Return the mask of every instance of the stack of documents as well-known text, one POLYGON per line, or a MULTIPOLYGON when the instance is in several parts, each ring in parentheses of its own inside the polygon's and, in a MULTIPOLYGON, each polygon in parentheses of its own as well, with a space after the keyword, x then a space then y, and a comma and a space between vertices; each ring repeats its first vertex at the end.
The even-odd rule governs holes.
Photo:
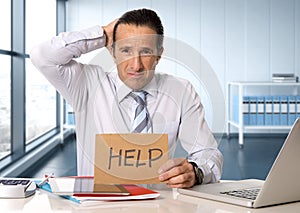
POLYGON ((294 83, 298 82, 298 76, 296 76, 292 73, 288 73, 284 74, 286 73, 280 74, 280 73, 278 74, 273 74, 272 76, 272 80, 273 82, 284 83, 294 83))

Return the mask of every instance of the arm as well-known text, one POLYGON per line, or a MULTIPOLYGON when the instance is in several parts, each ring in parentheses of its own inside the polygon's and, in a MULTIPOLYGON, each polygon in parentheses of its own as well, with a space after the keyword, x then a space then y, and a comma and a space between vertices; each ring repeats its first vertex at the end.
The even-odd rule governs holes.
POLYGON ((203 106, 201 103, 200 98, 192 86, 190 84, 187 88, 189 92, 189 95, 185 97, 186 104, 183 111, 182 118, 182 123, 180 126, 180 131, 179 138, 183 146, 188 153, 188 162, 195 162, 202 171, 204 176, 203 181, 204 185, 206 183, 216 182, 220 180, 221 176, 223 160, 223 156, 218 148, 218 144, 209 128, 205 119, 205 115, 203 106))
POLYGON ((176 188, 186 188, 191 187, 196 184, 198 180, 195 178, 197 173, 193 166, 190 162, 194 162, 194 165, 199 167, 203 174, 203 179, 202 183, 206 183, 215 182, 219 180, 221 176, 221 171, 223 159, 222 155, 217 147, 217 143, 212 134, 204 118, 204 110, 199 98, 199 97, 190 84, 187 87, 187 92, 183 99, 183 103, 181 119, 181 123, 179 131, 179 138, 183 147, 188 153, 188 158, 171 159, 159 169, 159 175, 160 173, 159 179, 162 181, 166 181, 168 186, 176 188))
POLYGON ((110 43, 113 29, 115 21, 104 27, 97 26, 84 30, 76 32, 65 32, 33 48, 30 54, 31 61, 37 68, 71 105, 73 105, 72 100, 72 96, 76 97, 75 91, 81 91, 80 95, 83 95, 85 88, 83 75, 84 65, 76 62, 73 58, 78 58, 83 54, 104 47, 110 43))
POLYGON ((30 54, 31 61, 37 68, 61 94, 70 104, 72 104, 70 91, 78 85, 72 83, 79 78, 81 70, 81 64, 77 63, 73 58, 78 58, 83 54, 104 46, 105 44, 105 36, 103 35, 103 31, 100 25, 92 28, 78 32, 65 33, 61 33, 60 35, 53 38, 49 41, 47 41, 33 48, 30 54))

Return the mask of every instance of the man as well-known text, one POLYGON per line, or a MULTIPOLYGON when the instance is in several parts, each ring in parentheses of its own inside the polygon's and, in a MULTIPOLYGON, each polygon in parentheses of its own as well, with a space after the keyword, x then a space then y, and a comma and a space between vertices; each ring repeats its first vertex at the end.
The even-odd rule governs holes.
POLYGON ((146 132, 153 133, 167 133, 169 138, 170 156, 174 151, 178 140, 188 153, 188 158, 171 159, 159 169, 159 180, 166 182, 169 187, 184 188, 192 187, 193 185, 218 181, 221 177, 222 155, 217 148, 217 144, 204 118, 204 110, 199 98, 193 87, 188 81, 165 74, 154 73, 163 52, 163 27, 160 19, 154 11, 147 9, 128 11, 122 17, 103 27, 98 26, 78 32, 63 33, 49 41, 34 48, 31 53, 32 62, 47 78, 74 109, 76 117, 78 175, 93 175, 93 169, 95 134, 108 133, 146 132), (74 59, 84 54, 103 47, 108 48, 117 66, 117 72, 105 72, 101 66, 77 63, 74 59), (139 128, 134 127, 136 117, 135 100, 141 93, 144 98, 138 98, 144 104, 143 108, 144 116, 139 128))

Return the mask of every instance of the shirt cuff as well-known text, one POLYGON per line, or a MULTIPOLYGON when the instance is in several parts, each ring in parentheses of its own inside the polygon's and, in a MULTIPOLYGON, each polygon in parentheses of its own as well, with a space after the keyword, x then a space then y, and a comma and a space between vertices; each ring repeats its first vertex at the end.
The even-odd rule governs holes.
POLYGON ((209 166, 205 164, 206 165, 198 165, 198 167, 202 170, 203 174, 203 180, 202 184, 206 184, 212 182, 212 175, 211 170, 209 166))
POLYGON ((104 33, 103 28, 100 26, 95 26, 81 31, 73 32, 64 32, 58 35, 64 42, 64 46, 66 46, 73 43, 84 40, 92 40, 101 39, 101 43, 105 45, 106 41, 106 37, 104 33))

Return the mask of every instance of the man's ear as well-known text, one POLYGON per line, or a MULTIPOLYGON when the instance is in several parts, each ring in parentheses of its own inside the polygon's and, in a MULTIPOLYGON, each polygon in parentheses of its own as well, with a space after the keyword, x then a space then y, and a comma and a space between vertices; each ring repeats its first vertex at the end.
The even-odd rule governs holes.
POLYGON ((158 53, 157 58, 155 63, 158 64, 159 60, 160 61, 162 53, 163 53, 164 49, 165 48, 161 47, 158 53))
POLYGON ((112 57, 114 62, 116 63, 115 50, 115 49, 114 45, 111 45, 110 49, 110 53, 112 57))
POLYGON ((112 56, 114 63, 117 64, 117 61, 115 57, 113 56, 112 56))

